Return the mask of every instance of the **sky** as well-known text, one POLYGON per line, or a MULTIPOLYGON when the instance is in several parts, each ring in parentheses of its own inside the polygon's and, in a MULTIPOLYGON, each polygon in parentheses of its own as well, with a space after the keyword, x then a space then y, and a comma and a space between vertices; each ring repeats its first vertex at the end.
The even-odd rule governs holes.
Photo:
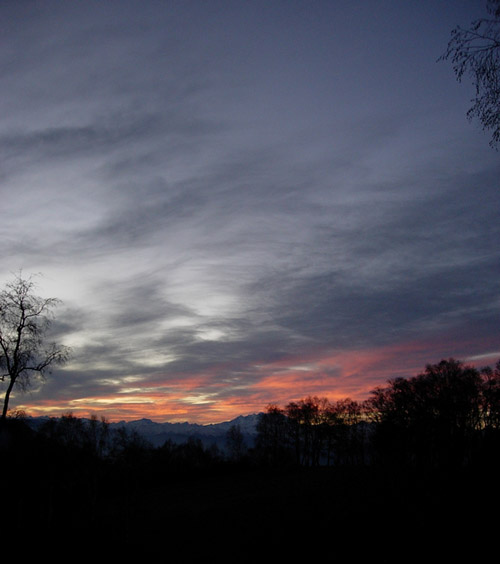
POLYGON ((2 286, 17 272, 35 276, 39 296, 61 298, 49 336, 72 349, 70 361, 28 392, 13 395, 10 406, 33 415, 96 415, 113 421, 149 418, 157 421, 215 423, 313 395, 330 399, 366 399, 374 388, 395 377, 417 375, 428 364, 452 357, 484 367, 500 360, 500 228, 500 153, 489 146, 489 134, 465 116, 475 92, 468 78, 458 84, 449 61, 436 61, 446 48, 452 29, 485 15, 485 2, 469 0, 361 0, 53 1, 6 0, 0 4, 0 282, 2 286))

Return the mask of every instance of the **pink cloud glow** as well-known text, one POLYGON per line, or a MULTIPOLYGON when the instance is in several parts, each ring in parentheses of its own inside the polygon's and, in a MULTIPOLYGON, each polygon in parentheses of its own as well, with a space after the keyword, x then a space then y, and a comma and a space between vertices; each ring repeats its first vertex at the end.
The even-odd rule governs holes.
POLYGON ((206 374, 180 375, 163 379, 157 377, 142 381, 139 387, 123 388, 120 393, 61 400, 57 401, 19 402, 18 408, 24 410, 31 415, 58 415, 68 412, 84 417, 92 415, 103 416, 112 421, 137 419, 145 417, 156 421, 187 422, 207 424, 232 419, 237 416, 263 411, 268 404, 275 403, 282 406, 310 395, 327 398, 332 401, 349 398, 360 401, 367 399, 374 388, 386 384, 387 380, 396 377, 408 377, 423 371, 426 364, 438 362, 443 358, 454 357, 477 366, 492 365, 499 359, 500 353, 490 352, 472 355, 469 351, 478 350, 477 343, 469 343, 461 348, 462 355, 456 355, 453 342, 420 340, 372 349, 357 350, 341 352, 323 351, 269 363, 257 363, 247 370, 248 378, 235 384, 219 374, 227 373, 230 367, 221 365, 206 374))

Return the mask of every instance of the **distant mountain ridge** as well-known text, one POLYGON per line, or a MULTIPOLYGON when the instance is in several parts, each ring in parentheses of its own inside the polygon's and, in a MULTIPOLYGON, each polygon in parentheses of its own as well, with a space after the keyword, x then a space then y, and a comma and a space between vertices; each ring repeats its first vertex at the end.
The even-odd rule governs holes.
MULTIPOLYGON (((185 422, 172 423, 168 422, 161 423, 145 418, 129 421, 109 422, 110 430, 117 430, 121 428, 137 434, 155 447, 161 446, 168 440, 176 444, 184 443, 190 439, 199 439, 205 447, 215 445, 224 450, 227 431, 233 426, 238 426, 242 434, 247 447, 252 447, 257 433, 256 428, 259 414, 251 414, 244 416, 239 416, 232 420, 213 424, 201 424, 185 422)), ((45 416, 40 417, 29 417, 25 420, 32 428, 36 429, 52 418, 45 416)))
POLYGON ((190 439, 200 439, 204 446, 209 446, 213 443, 222 448, 225 441, 227 431, 233 426, 237 425, 243 435, 247 446, 252 446, 257 432, 256 426, 259 414, 252 414, 244 416, 239 416, 232 420, 213 424, 200 424, 185 422, 171 423, 167 422, 161 423, 144 418, 138 420, 110 423, 110 429, 116 429, 122 427, 129 431, 136 432, 154 446, 160 446, 169 440, 175 443, 182 443, 190 439))

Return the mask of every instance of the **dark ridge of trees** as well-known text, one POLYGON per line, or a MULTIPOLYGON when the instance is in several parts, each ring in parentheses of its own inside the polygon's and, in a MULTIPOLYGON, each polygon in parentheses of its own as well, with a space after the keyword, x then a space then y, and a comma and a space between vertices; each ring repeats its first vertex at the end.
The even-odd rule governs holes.
POLYGON ((255 447, 247 448, 237 425, 227 431, 227 454, 192 439, 181 445, 168 441, 156 448, 139 436, 122 430, 112 432, 106 419, 81 420, 70 413, 32 430, 21 416, 7 418, 0 427, 0 460, 4 482, 2 497, 4 539, 28 539, 37 546, 58 547, 62 538, 92 555, 129 555, 191 561, 195 545, 208 559, 217 557, 230 540, 245 553, 234 559, 244 562, 273 549, 276 556, 293 556, 298 546, 321 546, 331 538, 333 556, 359 562, 368 558, 377 562, 442 561, 467 554, 476 561, 496 537, 487 511, 500 501, 500 489, 496 474, 500 468, 500 361, 495 368, 476 369, 453 359, 427 366, 422 373, 409 379, 397 378, 374 390, 364 402, 307 397, 283 406, 270 405, 259 418, 255 447), (455 540, 442 536, 444 523, 455 540), (401 546, 411 547, 411 554, 401 553, 401 546))
POLYGON ((269 464, 293 463, 305 466, 333 465, 396 464, 420 468, 457 467, 480 462, 485 456, 491 461, 499 457, 500 439, 500 360, 494 370, 488 367, 480 370, 450 358, 434 365, 428 365, 423 373, 411 378, 397 378, 389 381, 386 386, 374 389, 369 399, 359 403, 348 399, 331 402, 325 398, 311 397, 287 404, 284 408, 271 404, 259 418, 256 455, 269 464))
POLYGON ((373 390, 371 398, 366 402, 367 411, 374 422, 373 450, 380 459, 414 466, 418 468, 457 467, 478 463, 485 457, 498 462, 498 449, 500 445, 500 360, 494 370, 487 368, 479 370, 450 358, 434 365, 428 365, 423 373, 409 379, 399 378, 390 381, 387 387, 373 390))
POLYGON ((352 465, 365 463, 368 433, 363 404, 349 399, 340 400, 332 403, 325 398, 309 397, 295 402, 290 402, 283 409, 276 405, 268 406, 267 411, 259 416, 255 454, 260 460, 268 464, 293 464, 309 467, 313 466, 347 464, 352 465))

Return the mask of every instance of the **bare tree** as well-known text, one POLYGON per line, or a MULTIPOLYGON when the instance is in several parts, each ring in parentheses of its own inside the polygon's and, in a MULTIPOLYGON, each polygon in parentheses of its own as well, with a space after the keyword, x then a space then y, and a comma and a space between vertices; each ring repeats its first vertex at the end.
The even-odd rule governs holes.
POLYGON ((68 348, 54 343, 46 343, 47 331, 50 325, 52 309, 60 302, 54 298, 45 299, 34 294, 35 287, 32 277, 24 278, 19 273, 0 293, 0 382, 7 383, 4 399, 1 421, 6 419, 11 392, 15 386, 25 391, 31 386, 33 377, 44 377, 49 372, 52 365, 65 362, 69 352, 68 348))
POLYGON ((500 0, 487 0, 487 6, 488 18, 484 18, 473 21, 468 30, 458 26, 452 30, 451 37, 446 51, 438 60, 451 60, 457 79, 460 83, 464 75, 471 74, 476 93, 472 106, 466 114, 469 119, 478 118, 483 125, 483 129, 492 131, 491 147, 497 148, 500 143, 500 0))

